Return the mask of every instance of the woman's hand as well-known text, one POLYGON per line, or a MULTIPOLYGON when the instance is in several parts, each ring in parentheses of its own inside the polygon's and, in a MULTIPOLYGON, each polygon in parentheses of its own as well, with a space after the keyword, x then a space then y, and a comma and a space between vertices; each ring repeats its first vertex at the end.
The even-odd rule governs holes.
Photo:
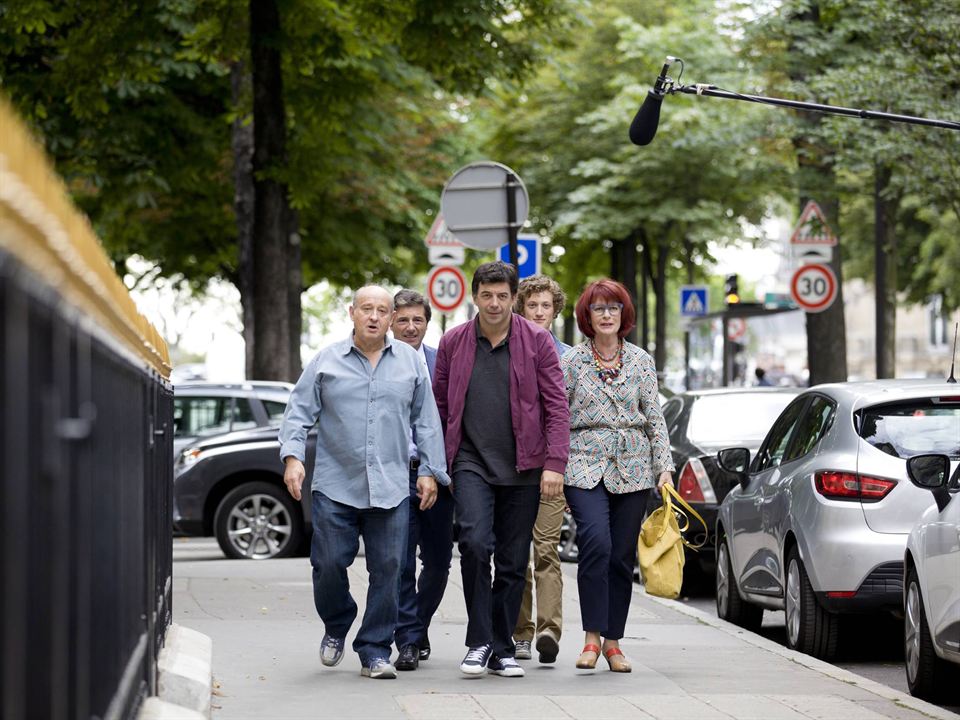
POLYGON ((663 497, 665 491, 663 489, 664 485, 669 485, 670 487, 674 487, 673 474, 669 471, 665 471, 660 474, 657 485, 657 489, 663 497))

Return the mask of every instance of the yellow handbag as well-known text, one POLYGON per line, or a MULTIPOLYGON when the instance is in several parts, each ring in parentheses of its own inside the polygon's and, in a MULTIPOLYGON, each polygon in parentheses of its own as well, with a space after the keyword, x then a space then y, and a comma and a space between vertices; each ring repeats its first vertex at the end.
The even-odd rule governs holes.
POLYGON ((683 569, 685 560, 684 545, 695 550, 703 546, 703 542, 695 546, 683 538, 683 533, 689 528, 690 522, 686 512, 696 518, 706 530, 706 525, 701 516, 683 500, 672 486, 667 485, 663 497, 663 504, 643 522, 638 542, 638 557, 646 592, 651 595, 672 599, 679 596, 683 578, 683 569))

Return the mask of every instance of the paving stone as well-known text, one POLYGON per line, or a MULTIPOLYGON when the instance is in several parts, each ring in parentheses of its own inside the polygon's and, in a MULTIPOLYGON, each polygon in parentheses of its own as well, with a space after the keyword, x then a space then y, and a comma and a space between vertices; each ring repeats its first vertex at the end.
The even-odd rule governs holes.
POLYGON ((626 695, 622 698, 637 706, 657 720, 730 720, 730 716, 705 703, 696 697, 686 694, 645 694, 641 695, 626 695))
POLYGON ((451 718, 458 720, 491 720, 491 716, 478 704, 475 698, 468 694, 417 694, 415 695, 400 695, 395 698, 407 718, 411 720, 447 720, 451 718))

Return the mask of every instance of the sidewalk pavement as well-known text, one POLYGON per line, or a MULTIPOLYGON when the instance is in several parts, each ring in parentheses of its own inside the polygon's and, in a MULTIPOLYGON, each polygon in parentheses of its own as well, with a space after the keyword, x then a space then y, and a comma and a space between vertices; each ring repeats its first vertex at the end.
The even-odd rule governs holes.
MULTIPOLYGON (((457 667, 463 656, 466 619, 458 561, 455 557, 447 592, 431 628, 432 657, 415 672, 401 672, 395 681, 361 678, 359 661, 350 648, 353 633, 348 637, 346 657, 337 668, 322 668, 317 654, 324 629, 313 608, 309 561, 303 558, 265 562, 198 559, 175 544, 174 585, 174 621, 210 636, 213 641, 213 718, 325 718, 525 720, 539 718, 678 720, 802 720, 959 719, 957 715, 841 669, 787 649, 681 603, 652 598, 636 585, 626 632, 621 645, 634 667, 632 674, 611 674, 601 658, 595 671, 577 671, 573 665, 583 643, 574 565, 564 564, 564 629, 558 663, 541 666, 536 659, 520 662, 528 672, 525 678, 462 675, 457 667)), ((362 617, 366 588, 364 560, 360 557, 350 571, 351 587, 362 617)))

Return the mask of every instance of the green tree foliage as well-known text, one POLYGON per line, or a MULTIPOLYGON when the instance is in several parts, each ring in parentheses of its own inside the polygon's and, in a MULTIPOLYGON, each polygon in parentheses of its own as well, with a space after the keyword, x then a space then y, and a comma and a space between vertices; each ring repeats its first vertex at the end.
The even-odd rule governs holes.
MULTIPOLYGON (((584 29, 576 46, 547 66, 523 92, 504 98, 492 146, 523 175, 532 193, 536 223, 564 252, 553 251, 554 269, 568 292, 575 294, 593 276, 610 273, 609 248, 625 241, 631 253, 638 244, 650 258, 646 271, 658 298, 658 365, 663 368, 668 277, 682 278, 685 261, 701 279, 709 240, 740 238, 744 222, 758 222, 787 174, 785 148, 761 108, 677 95, 665 99, 658 134, 652 145, 640 149, 628 143, 627 127, 667 54, 682 57, 688 68, 685 83, 693 73, 716 84, 741 85, 743 68, 737 62, 731 36, 719 30, 715 4, 706 0, 666 3, 623 1, 593 5, 585 12, 584 29)), ((679 64, 671 70, 677 79, 679 64)))
MULTIPOLYGON (((406 282, 427 264, 421 241, 445 178, 469 152, 461 136, 461 122, 450 107, 485 89, 490 79, 518 80, 530 72, 567 21, 567 0, 400 0, 393 2, 314 0, 284 0, 279 2, 289 161, 274 170, 290 189, 290 201, 299 214, 306 284, 325 278, 340 286, 372 281, 406 282)), ((165 273, 197 280, 218 276, 235 280, 238 270, 230 146, 230 122, 249 113, 249 98, 232 105, 229 67, 247 61, 247 3, 230 0, 150 0, 135 5, 82 0, 65 5, 45 0, 26 0, 0 7, 0 82, 41 136, 117 262, 134 252, 160 263, 165 273)))

